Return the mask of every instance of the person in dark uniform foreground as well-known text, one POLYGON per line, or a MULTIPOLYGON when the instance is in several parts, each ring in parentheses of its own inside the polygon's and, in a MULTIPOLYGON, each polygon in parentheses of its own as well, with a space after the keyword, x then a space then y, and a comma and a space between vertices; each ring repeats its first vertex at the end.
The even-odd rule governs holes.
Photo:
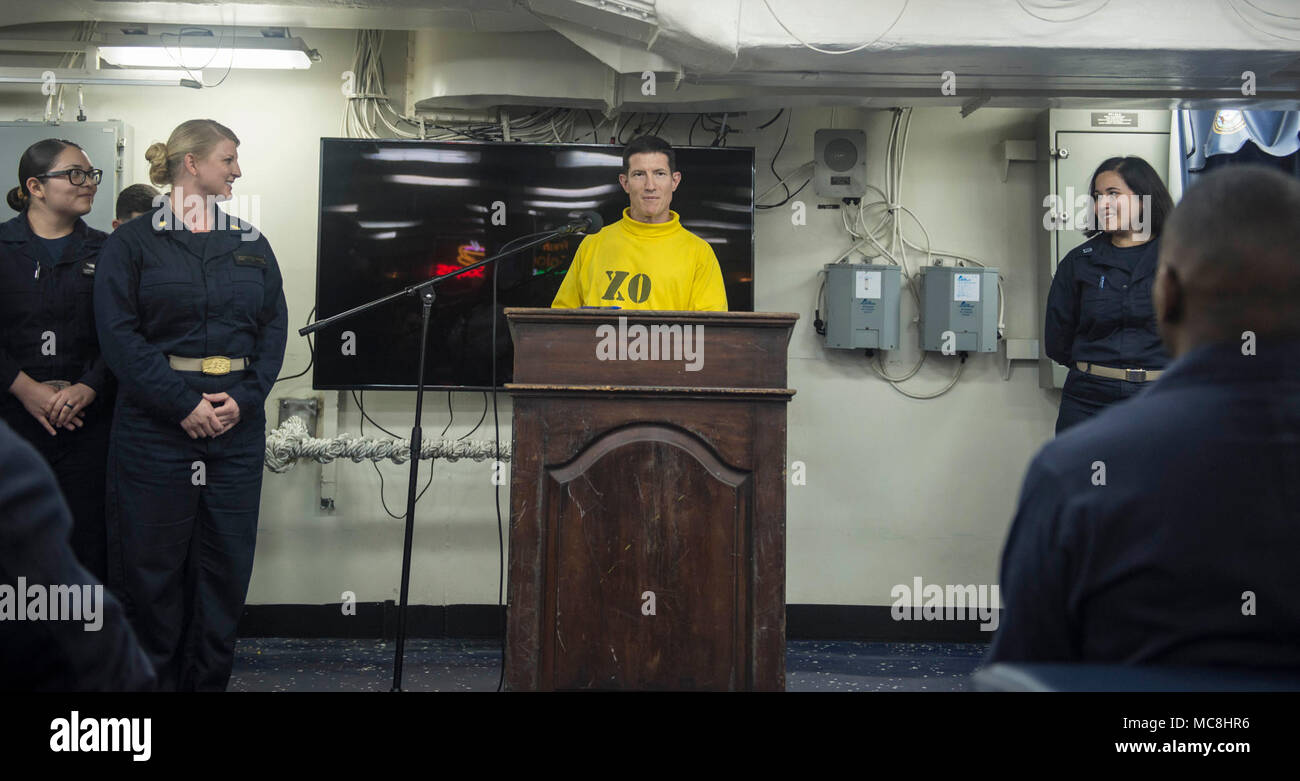
POLYGON ((155 686, 155 674, 124 615, 121 604, 78 562, 68 541, 74 523, 54 475, 40 454, 4 422, 0 423, 0 550, 0 691, 149 691, 155 686), (42 619, 18 618, 17 600, 29 602, 54 593, 54 587, 99 587, 97 604, 89 606, 83 602, 81 620, 52 620, 52 605, 47 603, 42 619), (89 621, 85 608, 90 607, 95 617, 89 621), (17 593, 20 584, 27 593, 17 593))
POLYGON ((153 183, 172 186, 166 201, 147 217, 124 223, 105 242, 96 279, 95 310, 104 357, 121 382, 110 452, 110 533, 121 543, 122 588, 137 635, 155 665, 162 689, 225 690, 232 667, 237 625, 244 603, 253 565, 265 444, 265 400, 281 366, 286 340, 287 314, 280 270, 268 241, 253 227, 229 217, 215 206, 232 195, 231 185, 241 174, 237 158, 238 139, 231 130, 211 120, 192 120, 177 126, 165 144, 156 143, 146 151, 153 183))
POLYGON ((1162 338, 1175 360, 1149 390, 1062 434, 1043 448, 1029 465, 1002 559, 1001 588, 1005 611, 986 660, 1300 668, 1300 570, 1294 559, 1300 543, 1300 306, 1300 181, 1262 166, 1240 166, 1212 172, 1187 193, 1166 226, 1155 282, 1154 307, 1162 338))
POLYGON ((1151 294, 1163 228, 1174 203, 1157 173, 1141 157, 1110 157, 1099 165, 1089 183, 1095 211, 1095 230, 1085 231, 1090 240, 1072 250, 1059 264, 1050 289, 1045 319, 1044 339, 1046 355, 1069 368, 1055 428, 1057 434, 1103 410, 1107 405, 1135 396, 1159 376, 1168 359, 1157 330, 1151 294))
POLYGON ((30 146, 19 160, 19 186, 8 192, 7 201, 20 214, 0 225, 0 389, 0 418, 31 443, 51 466, 73 515, 72 547, 81 563, 102 581, 108 573, 108 558, 105 523, 105 478, 114 382, 102 358, 95 329, 92 295, 97 258, 107 234, 89 227, 81 217, 91 211, 102 172, 93 168, 82 148, 69 141, 47 139, 30 146))

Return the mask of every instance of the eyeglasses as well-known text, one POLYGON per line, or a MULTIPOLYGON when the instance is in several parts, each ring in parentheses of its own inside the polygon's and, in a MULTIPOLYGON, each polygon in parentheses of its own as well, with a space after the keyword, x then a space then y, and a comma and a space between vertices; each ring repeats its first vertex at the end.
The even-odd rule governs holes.
POLYGON ((44 179, 61 176, 66 176, 70 184, 76 186, 80 186, 85 184, 88 177, 96 186, 101 182, 103 173, 102 169, 92 169, 88 170, 77 168, 70 168, 61 170, 48 172, 48 173, 36 176, 37 179, 44 179))

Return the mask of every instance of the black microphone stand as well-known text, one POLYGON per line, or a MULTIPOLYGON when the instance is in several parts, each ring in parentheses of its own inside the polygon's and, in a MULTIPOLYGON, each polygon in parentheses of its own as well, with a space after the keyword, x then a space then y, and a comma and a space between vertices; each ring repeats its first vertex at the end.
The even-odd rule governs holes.
MULTIPOLYGON (((421 297, 422 318, 417 379, 417 396, 410 442, 410 462, 397 635, 392 691, 401 691, 411 561, 418 471, 422 442, 422 404, 425 385, 425 373, 427 334, 433 302, 436 298, 432 287, 446 280, 498 261, 505 257, 562 236, 573 235, 589 229, 586 225, 571 224, 457 270, 407 287, 401 291, 371 301, 302 328, 297 332, 304 336, 402 297, 414 295, 421 297)), ((495 343, 492 347, 493 362, 496 358, 495 343)), ((490 315, 495 319, 497 314, 494 310, 490 315)), ((495 273, 491 283, 496 286, 495 273)))

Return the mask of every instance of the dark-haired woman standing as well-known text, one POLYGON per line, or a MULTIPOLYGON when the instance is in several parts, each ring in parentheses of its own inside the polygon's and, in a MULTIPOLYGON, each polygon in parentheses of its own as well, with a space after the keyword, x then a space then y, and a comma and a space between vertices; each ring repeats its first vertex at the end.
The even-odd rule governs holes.
POLYGON ((1097 226, 1085 233, 1090 239, 1070 252, 1059 264, 1050 289, 1045 322, 1046 355, 1069 368, 1055 430, 1056 434, 1099 413, 1108 405, 1136 395, 1159 376, 1168 359, 1155 323, 1152 293, 1161 231, 1174 203, 1156 171, 1140 157, 1110 157, 1096 169, 1089 184, 1097 226))
POLYGON ((104 517, 106 459, 112 415, 112 378, 101 356, 95 325, 92 297, 96 259, 107 234, 89 227, 81 217, 91 211, 102 172, 93 168, 82 148, 70 141, 47 139, 30 146, 19 159, 18 186, 7 192, 7 204, 20 214, 0 225, 0 390, 0 417, 35 446, 52 467, 74 518, 72 546, 80 562, 100 580, 107 580, 107 548, 104 517))

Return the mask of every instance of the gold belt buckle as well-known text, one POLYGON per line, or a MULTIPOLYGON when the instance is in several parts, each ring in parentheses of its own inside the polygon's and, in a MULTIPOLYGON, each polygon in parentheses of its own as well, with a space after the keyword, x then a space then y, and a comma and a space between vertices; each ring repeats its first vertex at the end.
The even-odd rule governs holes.
POLYGON ((230 373, 231 359, 224 356, 214 356, 202 358, 201 373, 208 375, 225 375, 230 373))

